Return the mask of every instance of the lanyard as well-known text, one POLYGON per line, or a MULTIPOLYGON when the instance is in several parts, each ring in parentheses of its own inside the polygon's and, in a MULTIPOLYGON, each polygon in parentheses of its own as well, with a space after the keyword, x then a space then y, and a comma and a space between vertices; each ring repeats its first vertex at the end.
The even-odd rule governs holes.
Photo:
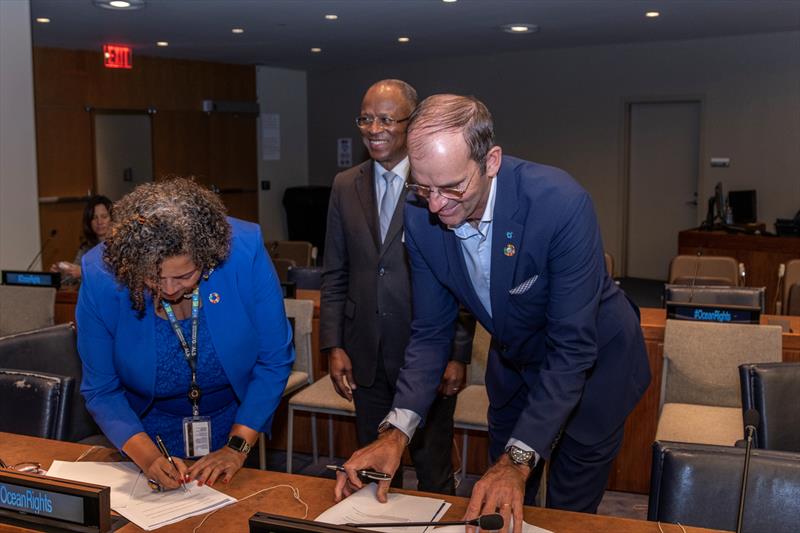
POLYGON ((199 318, 199 288, 196 287, 192 294, 192 336, 191 349, 187 344, 182 331, 171 306, 168 302, 162 300, 162 306, 176 335, 181 343, 185 358, 191 370, 191 382, 187 396, 192 405, 193 416, 199 416, 199 401, 201 394, 201 390, 196 381, 197 351, 197 334, 199 318))

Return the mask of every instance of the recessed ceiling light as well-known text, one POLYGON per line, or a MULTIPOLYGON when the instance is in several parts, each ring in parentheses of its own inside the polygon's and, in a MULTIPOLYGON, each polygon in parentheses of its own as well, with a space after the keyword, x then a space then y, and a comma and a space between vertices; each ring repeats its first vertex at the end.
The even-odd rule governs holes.
POLYGON ((317 47, 313 47, 309 50, 313 53, 319 53, 323 50, 321 48, 317 47))
POLYGON ((336 20, 338 19, 338 15, 334 14, 326 14, 324 17, 325 19, 330 20, 336 20))
POLYGON ((396 39, 401 43, 406 43, 410 41, 410 38, 408 37, 403 36, 396 39))
POLYGON ((49 18, 41 17, 34 19, 37 21, 35 22, 46 24, 46 23, 50 23, 51 21, 49 18))
POLYGON ((655 18, 660 16, 660 12, 654 11, 648 11, 650 12, 646 12, 646 17, 651 18, 655 18))
POLYGON ((166 41, 157 41, 156 44, 159 47, 166 47, 170 44, 166 41))
POLYGON ((230 31, 235 34, 240 34, 244 33, 244 29, 242 28, 234 28, 230 31))
POLYGON ((458 0, 443 0, 443 2, 448 3, 454 3, 458 0))
POLYGON ((95 6, 107 9, 118 10, 136 10, 145 7, 145 0, 92 0, 95 6))
POLYGON ((539 30, 538 26, 533 24, 519 23, 513 23, 511 24, 506 24, 501 27, 504 32, 518 34, 531 33, 535 33, 539 30))

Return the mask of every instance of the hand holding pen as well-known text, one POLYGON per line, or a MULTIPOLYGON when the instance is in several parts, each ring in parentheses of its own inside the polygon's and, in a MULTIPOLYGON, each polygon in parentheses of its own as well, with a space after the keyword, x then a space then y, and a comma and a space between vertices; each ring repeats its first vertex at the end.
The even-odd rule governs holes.
POLYGON ((188 492, 185 482, 185 475, 186 467, 180 459, 176 459, 172 457, 158 434, 155 438, 157 447, 162 457, 153 462, 153 463, 146 473, 150 477, 147 484, 154 490, 164 490, 164 488, 174 488, 174 482, 178 482, 183 488, 184 492, 188 492), (160 460, 161 458, 166 459, 167 465, 160 460), (167 482, 165 484, 165 477, 167 482))

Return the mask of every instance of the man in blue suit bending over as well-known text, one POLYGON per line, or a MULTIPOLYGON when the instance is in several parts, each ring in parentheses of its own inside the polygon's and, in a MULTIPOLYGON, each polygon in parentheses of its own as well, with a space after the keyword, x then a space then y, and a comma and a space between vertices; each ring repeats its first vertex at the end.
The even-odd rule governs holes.
MULTIPOLYGON (((523 502, 533 503, 542 460, 550 460, 547 502, 549 507, 595 513, 603 493, 611 464, 621 445, 625 419, 649 385, 650 373, 637 310, 606 273, 601 237, 590 196, 565 171, 502 155, 501 147, 494 145, 492 116, 477 98, 438 94, 425 100, 413 114, 408 127, 407 141, 411 167, 411 191, 405 209, 405 240, 412 268, 413 314, 412 335, 398 382, 393 408, 380 427, 379 439, 354 453, 337 481, 336 496, 341 499, 362 485, 355 470, 367 467, 393 474, 399 464, 404 447, 418 426, 423 424, 448 360, 459 302, 469 309, 493 336, 485 375, 490 404, 488 413, 491 455, 494 463, 474 487, 465 519, 496 512, 515 519, 515 532, 521 530, 523 502)), ((377 497, 384 502, 389 483, 380 484, 377 497)))

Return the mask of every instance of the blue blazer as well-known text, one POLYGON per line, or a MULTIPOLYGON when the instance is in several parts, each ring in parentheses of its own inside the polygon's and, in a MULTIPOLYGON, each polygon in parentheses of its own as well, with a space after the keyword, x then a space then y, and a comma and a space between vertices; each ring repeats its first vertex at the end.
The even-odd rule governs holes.
POLYGON ((457 237, 428 212, 426 204, 409 200, 405 209, 405 236, 412 269, 413 303, 412 333, 393 406, 426 414, 447 361, 458 302, 464 303, 493 337, 486 370, 486 386, 492 408, 503 408, 524 383, 529 387, 527 406, 520 412, 511 436, 527 444, 547 459, 560 429, 587 446, 600 441, 621 425, 649 384, 650 373, 637 310, 606 273, 601 237, 590 197, 565 171, 504 156, 498 176, 492 226, 490 293, 492 316, 485 310, 473 288, 457 237))
MULTIPOLYGON (((259 431, 269 431, 274 412, 280 401, 294 358, 291 328, 285 315, 282 293, 276 274, 266 254, 259 226, 229 217, 233 231, 229 257, 206 278, 202 278, 199 286, 203 310, 216 353, 239 402, 235 422, 259 431)), ((98 245, 83 257, 82 280, 76 313, 78 328, 78 348, 83 364, 82 392, 87 408, 107 437, 119 448, 134 434, 144 431, 140 416, 153 403, 156 377, 155 318, 152 298, 146 298, 146 308, 142 316, 131 308, 128 289, 118 283, 103 261, 104 245, 98 245)))

